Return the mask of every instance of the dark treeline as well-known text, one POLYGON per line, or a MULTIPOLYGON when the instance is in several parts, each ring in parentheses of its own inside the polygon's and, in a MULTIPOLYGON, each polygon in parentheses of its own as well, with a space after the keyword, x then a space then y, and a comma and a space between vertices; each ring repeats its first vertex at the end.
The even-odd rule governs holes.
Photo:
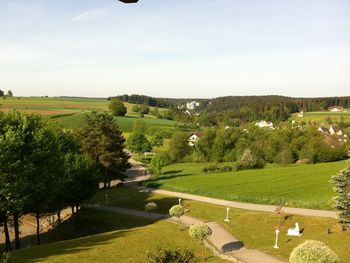
POLYGON ((113 98, 116 98, 124 102, 128 102, 129 103, 145 105, 153 107, 166 108, 177 108, 177 106, 181 105, 185 105, 186 103, 190 101, 195 101, 193 100, 200 102, 203 106, 207 105, 210 100, 206 99, 192 99, 188 98, 184 99, 174 98, 159 98, 151 97, 144 95, 139 95, 135 94, 129 95, 125 94, 123 95, 119 95, 114 97, 110 97, 109 100, 113 98))
POLYGON ((219 97, 211 100, 211 104, 209 108, 210 111, 218 111, 218 112, 230 110, 239 110, 244 107, 250 108, 258 114, 263 112, 270 111, 275 108, 284 109, 289 113, 293 113, 301 111, 319 111, 326 110, 332 106, 337 106, 350 107, 350 97, 334 97, 312 98, 296 98, 280 96, 230 96, 226 97, 219 97))

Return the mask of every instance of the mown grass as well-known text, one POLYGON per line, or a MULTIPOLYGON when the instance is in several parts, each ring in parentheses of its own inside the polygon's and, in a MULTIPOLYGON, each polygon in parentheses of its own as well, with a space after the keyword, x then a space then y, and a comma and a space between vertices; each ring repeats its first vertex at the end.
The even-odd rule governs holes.
MULTIPOLYGON (((224 222, 226 214, 226 207, 189 200, 181 200, 184 206, 188 215, 208 221, 214 221, 220 223, 236 237, 243 242, 245 247, 253 249, 257 249, 283 259, 287 259, 293 248, 308 239, 320 240, 328 245, 336 252, 343 262, 350 262, 350 250, 347 248, 350 241, 350 231, 341 231, 335 219, 329 218, 313 217, 285 214, 279 217, 272 213, 252 211, 230 208, 230 223, 224 222), (303 231, 302 237, 291 237, 286 235, 287 229, 294 226, 297 221, 303 231), (275 228, 277 224, 281 224, 280 228, 279 249, 277 250, 273 248, 275 236, 275 228), (331 234, 327 233, 330 228, 331 234)), ((155 212, 167 213, 170 207, 178 203, 178 198, 147 192, 141 192, 137 190, 126 188, 113 188, 106 190, 102 190, 90 201, 98 203, 105 203, 105 193, 109 194, 108 204, 114 206, 143 210, 146 203, 150 202, 154 202, 158 204, 158 208, 155 212)))
POLYGON ((184 192, 205 196, 228 200, 246 202, 264 204, 269 204, 318 209, 332 209, 332 198, 334 195, 330 181, 332 175, 336 175, 342 169, 346 167, 346 161, 298 166, 294 165, 283 167, 275 165, 268 165, 265 169, 234 171, 230 172, 205 174, 200 171, 210 163, 183 163, 175 164, 165 167, 161 176, 153 176, 145 183, 147 186, 175 191, 184 192))
POLYGON ((350 111, 348 108, 346 111, 342 112, 331 112, 327 111, 321 112, 305 112, 303 117, 297 117, 298 113, 293 114, 291 117, 292 120, 295 120, 299 122, 303 121, 308 122, 325 123, 327 123, 327 119, 330 117, 333 123, 334 122, 341 122, 342 120, 345 122, 350 122, 350 111))
MULTIPOLYGON (((68 238, 76 238, 66 241, 62 241, 16 251, 11 256, 11 262, 29 263, 40 262, 47 262, 54 263, 58 262, 77 263, 99 262, 103 263, 108 262, 146 262, 146 254, 148 250, 154 249, 158 246, 169 247, 186 247, 193 248, 197 256, 200 256, 200 244, 189 237, 187 229, 181 230, 173 223, 162 221, 157 222, 144 219, 111 213, 84 209, 78 216, 64 223, 50 234, 53 240, 60 240, 68 238)), ((209 257, 207 262, 218 263, 227 261, 211 256, 211 252, 206 249, 206 255, 209 257)))

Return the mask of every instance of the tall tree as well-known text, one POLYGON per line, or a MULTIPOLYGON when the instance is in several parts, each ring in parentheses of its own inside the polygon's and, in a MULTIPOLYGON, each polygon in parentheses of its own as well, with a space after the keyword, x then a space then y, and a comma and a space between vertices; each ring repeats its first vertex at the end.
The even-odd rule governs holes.
POLYGON ((103 177, 104 187, 110 187, 110 183, 112 179, 124 179, 126 169, 130 168, 130 164, 128 163, 129 155, 124 150, 124 146, 125 140, 119 128, 112 115, 104 112, 93 112, 84 115, 82 128, 78 130, 78 135, 81 141, 82 147, 82 151, 91 157, 91 158, 97 165, 103 177))
POLYGON ((127 144, 128 148, 131 152, 139 154, 139 155, 152 150, 152 146, 148 139, 147 138, 143 133, 134 133, 132 134, 131 134, 127 141, 127 144))
POLYGON ((333 188, 336 194, 334 207, 339 211, 339 222, 343 224, 345 227, 349 227, 350 223, 350 162, 348 162, 348 167, 345 169, 340 171, 340 172, 337 176, 333 176, 332 179, 333 188))
POLYGON ((118 99, 114 98, 115 99, 111 99, 109 106, 110 111, 111 111, 114 116, 125 116, 126 112, 127 114, 127 109, 123 103, 123 102, 118 99))

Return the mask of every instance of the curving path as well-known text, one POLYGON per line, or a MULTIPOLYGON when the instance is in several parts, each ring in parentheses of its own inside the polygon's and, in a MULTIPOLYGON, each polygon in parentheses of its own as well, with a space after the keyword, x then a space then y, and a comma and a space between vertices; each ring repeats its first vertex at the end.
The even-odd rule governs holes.
MULTIPOLYGON (((220 205, 228 207, 244 209, 258 211, 271 212, 275 212, 276 206, 270 205, 255 204, 238 202, 230 201, 221 199, 213 198, 190 194, 159 189, 149 188, 140 186, 139 187, 137 183, 146 179, 150 176, 144 176, 146 170, 141 163, 134 160, 130 160, 132 167, 127 173, 129 179, 125 183, 134 188, 149 190, 148 191, 165 195, 174 196, 180 198, 198 201, 213 204, 220 205)), ((337 212, 333 211, 321 210, 307 209, 301 208, 283 207, 283 211, 286 213, 307 216, 311 216, 333 218, 337 218, 337 212)))
MULTIPOLYGON (((186 226, 190 226, 199 223, 206 223, 212 230, 212 235, 208 239, 209 243, 205 244, 214 252, 214 255, 233 262, 243 263, 255 263, 259 262, 270 263, 286 263, 286 261, 281 260, 257 250, 253 250, 244 248, 241 242, 235 238, 232 234, 216 222, 207 222, 185 215, 181 217, 181 223, 186 226)), ((102 211, 106 211, 114 213, 119 213, 137 217, 148 218, 159 220, 166 220, 171 222, 178 223, 178 219, 164 214, 154 213, 150 215, 146 212, 137 210, 115 207, 98 204, 85 204, 84 207, 85 207, 102 211)))

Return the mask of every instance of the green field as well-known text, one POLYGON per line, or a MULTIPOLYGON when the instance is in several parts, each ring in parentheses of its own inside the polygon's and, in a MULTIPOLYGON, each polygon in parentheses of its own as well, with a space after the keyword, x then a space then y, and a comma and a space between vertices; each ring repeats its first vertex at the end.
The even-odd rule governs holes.
POLYGON ((304 112, 304 116, 302 117, 297 117, 298 113, 294 113, 290 119, 295 120, 299 122, 303 121, 308 122, 323 123, 327 123, 327 118, 331 118, 331 119, 333 123, 337 122, 341 122, 343 118, 344 123, 345 122, 350 122, 350 109, 346 109, 346 111, 342 112, 331 112, 327 111, 321 112, 304 112))
MULTIPOLYGON (((236 237, 243 242, 245 247, 253 249, 257 249, 284 259, 288 259, 289 255, 294 247, 308 239, 319 240, 325 243, 329 246, 336 252, 343 262, 350 262, 350 250, 347 248, 350 241, 350 233, 347 231, 341 231, 335 219, 284 214, 278 218, 275 213, 260 212, 231 208, 230 213, 231 222, 227 223, 223 221, 226 215, 226 207, 189 200, 183 200, 183 204, 186 210, 188 215, 208 221, 214 221, 220 223, 236 237), (291 237, 286 235, 287 229, 293 226, 297 221, 303 231, 302 237, 291 237), (275 227, 279 221, 281 230, 279 246, 281 248, 277 250, 273 248, 275 233, 274 234, 275 227), (330 228, 331 234, 327 233, 330 228)), ((154 202, 158 204, 158 208, 156 212, 167 213, 170 207, 178 203, 178 198, 147 192, 142 192, 127 188, 113 188, 106 190, 101 190, 92 200, 92 202, 101 203, 105 203, 105 195, 107 192, 109 199, 109 205, 120 207, 131 208, 139 210, 143 210, 145 204, 149 202, 154 202)))
MULTIPOLYGON (((104 99, 74 98, 61 98, 39 97, 22 97, 18 98, 8 98, 0 101, 0 110, 5 112, 13 110, 17 110, 41 114, 50 120, 58 123, 65 128, 77 128, 81 126, 82 120, 82 113, 94 111, 104 111, 108 110, 108 105, 109 101, 104 99)), ((124 103, 128 110, 126 117, 116 117, 117 122, 121 129, 125 133, 131 133, 133 126, 136 121, 141 120, 145 123, 145 127, 147 131, 156 130, 174 130, 176 126, 182 124, 178 122, 169 120, 159 119, 151 115, 145 115, 142 119, 138 114, 132 111, 133 104, 124 103)))
POLYGON ((336 175, 339 171, 346 166, 346 161, 316 164, 310 165, 292 165, 287 167, 283 167, 275 165, 269 165, 263 169, 237 171, 221 173, 203 174, 200 169, 211 164, 207 163, 183 163, 175 164, 165 167, 161 176, 152 176, 150 180, 146 182, 146 186, 181 192, 185 192, 205 196, 229 200, 253 203, 268 204, 320 209, 332 209, 332 198, 334 195, 330 181, 332 175, 336 175))
MULTIPOLYGON (((146 262, 146 252, 159 246, 170 247, 186 247, 193 248, 197 256, 200 257, 200 244, 189 237, 187 229, 180 230, 178 226, 172 223, 163 221, 153 221, 122 215, 84 209, 75 217, 64 223, 53 231, 47 234, 46 238, 52 241, 61 240, 69 238, 73 239, 20 250, 13 252, 11 256, 11 262, 16 263, 52 262, 53 263, 63 262, 67 263, 74 262, 81 263, 132 262, 138 262, 142 263, 146 262)), ((227 262, 218 258, 212 256, 210 251, 206 249, 206 254, 208 258, 207 262, 216 263, 227 262)))

